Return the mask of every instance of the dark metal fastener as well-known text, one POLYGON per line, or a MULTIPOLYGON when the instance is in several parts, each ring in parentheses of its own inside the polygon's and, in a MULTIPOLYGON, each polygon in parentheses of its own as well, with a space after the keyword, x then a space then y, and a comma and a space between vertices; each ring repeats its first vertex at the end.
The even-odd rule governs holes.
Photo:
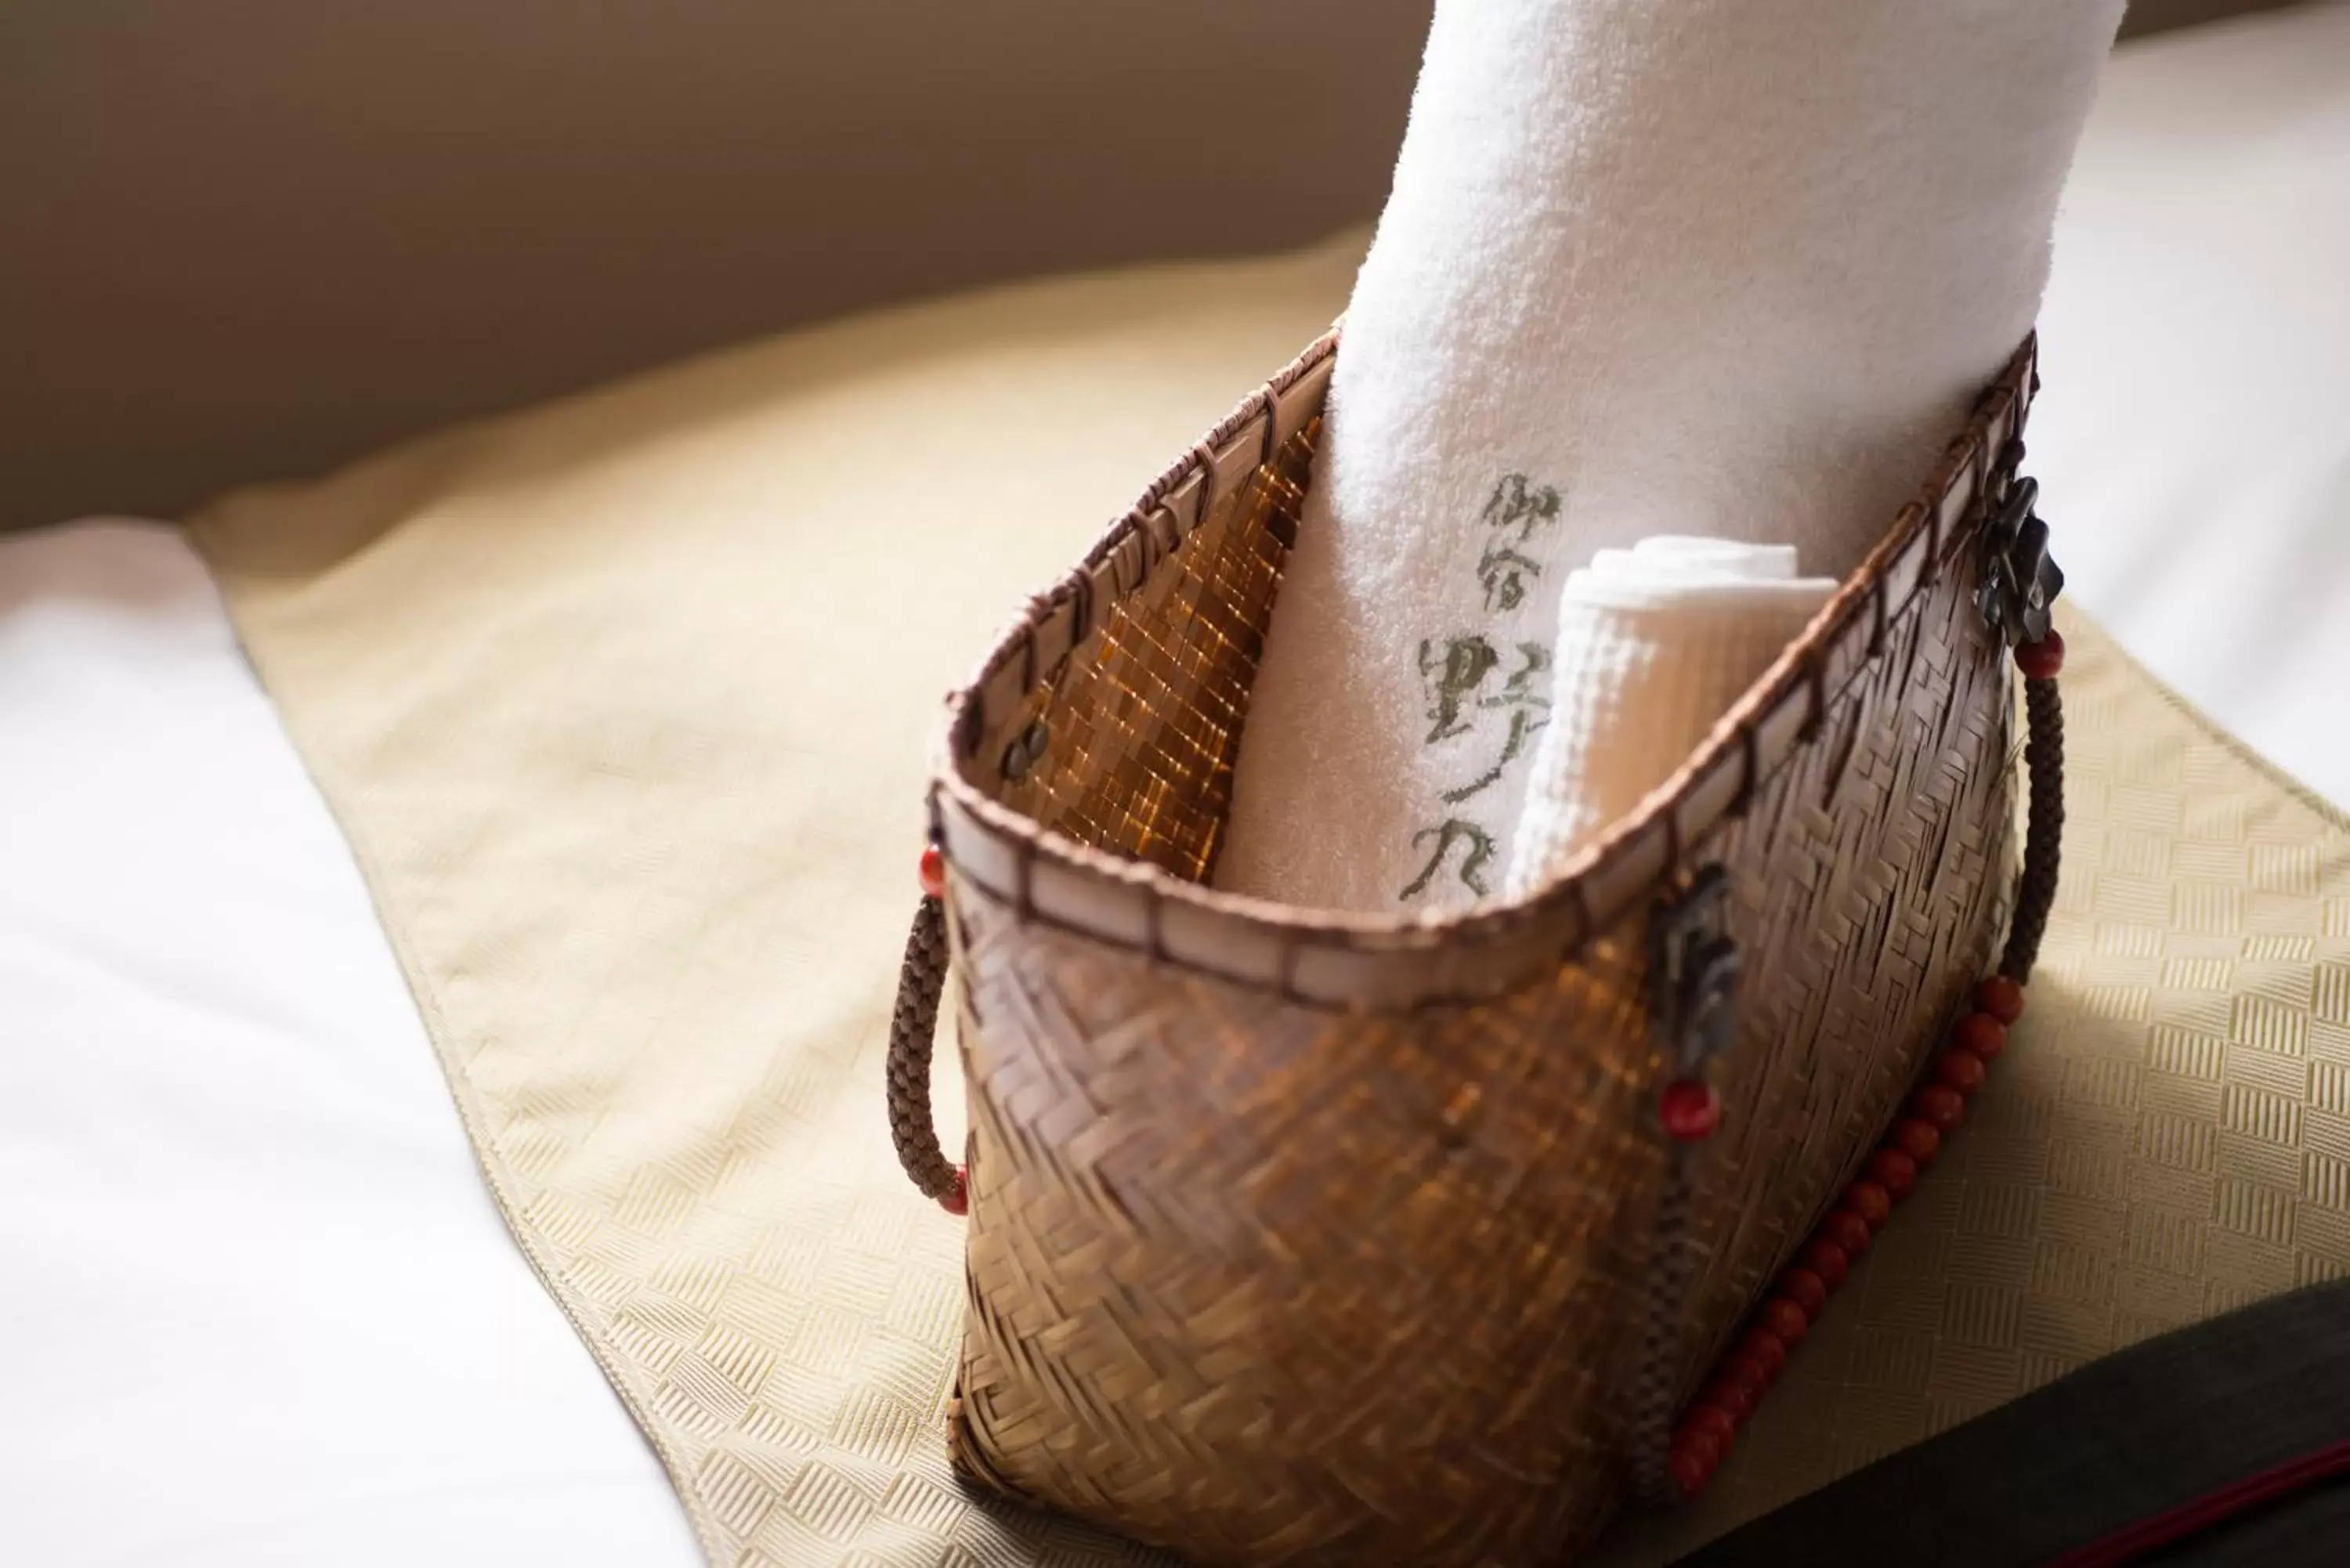
POLYGON ((1975 602, 1986 623, 2011 646, 2040 641, 2051 628, 2053 605, 2064 587, 2064 575, 2049 553, 2050 530, 2034 510, 2039 490, 2037 482, 2018 472, 2025 452, 2022 441, 2010 441, 1987 481, 1991 511, 1984 535, 1985 564, 1975 602))

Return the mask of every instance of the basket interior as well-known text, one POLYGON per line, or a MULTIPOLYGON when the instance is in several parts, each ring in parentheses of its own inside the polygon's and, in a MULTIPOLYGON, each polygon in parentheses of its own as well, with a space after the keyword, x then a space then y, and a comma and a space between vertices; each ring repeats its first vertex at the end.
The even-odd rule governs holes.
POLYGON ((974 782, 1001 804, 1090 848, 1146 862, 1190 882, 1206 882, 1222 842, 1233 767, 1259 660, 1303 503, 1321 421, 1317 417, 1292 436, 1147 571, 1139 586, 1107 607, 1101 621, 981 743, 974 782))

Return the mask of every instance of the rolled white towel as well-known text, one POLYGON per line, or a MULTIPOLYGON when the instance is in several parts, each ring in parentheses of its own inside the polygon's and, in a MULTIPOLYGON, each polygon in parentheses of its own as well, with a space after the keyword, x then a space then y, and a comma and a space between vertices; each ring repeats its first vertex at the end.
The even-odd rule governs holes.
POLYGON ((1793 545, 1812 570, 1839 576, 1853 568, 2033 322, 2046 274, 2054 206, 2123 0, 1439 0, 1392 193, 1352 298, 1311 492, 1251 701, 1218 884, 1304 904, 1365 909, 1459 908, 1499 888, 1518 826, 1565 574, 1670 522, 1697 535, 1793 545))
POLYGON ((1550 712, 1530 770, 1524 805, 1504 886, 1514 896, 1540 886, 1672 774, 1737 698, 1762 674, 1834 593, 1834 579, 1796 577, 1794 549, 1706 539, 1646 540, 1630 551, 1602 550, 1590 567, 1571 573, 1562 591, 1550 712))

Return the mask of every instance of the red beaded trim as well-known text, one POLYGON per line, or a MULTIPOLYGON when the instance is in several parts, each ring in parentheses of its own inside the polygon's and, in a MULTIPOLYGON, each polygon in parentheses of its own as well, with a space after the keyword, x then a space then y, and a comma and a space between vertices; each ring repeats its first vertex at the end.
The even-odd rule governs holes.
MULTIPOLYGON (((1973 1009, 1960 1020, 1923 1082, 1855 1180, 1778 1278, 1709 1386, 1681 1417, 1671 1440, 1669 1467, 1685 1498, 1694 1498, 1708 1484, 1739 1430, 1848 1272, 1851 1263, 1913 1189, 1919 1171, 1935 1158, 1943 1139, 1963 1118, 1966 1098, 1979 1090, 2026 1004, 2021 982, 1998 973, 1977 985, 1973 1009)), ((2056 679, 2065 660, 2063 639, 2052 629, 2040 641, 2018 646, 2014 658, 2024 675, 2034 681, 2056 679)), ((1695 1137, 1711 1133, 1711 1121, 1695 1137)))
POLYGON ((1695 1497, 1710 1480, 1734 1437, 1849 1272, 1850 1264, 1885 1224, 1963 1114, 1965 1099, 1982 1084, 1988 1063, 2003 1050, 2007 1026, 2023 1012, 2023 989, 2009 977, 1993 975, 1977 986, 1973 1009, 1953 1028, 1950 1044, 1935 1059, 1932 1080, 1913 1092, 1907 1109, 1869 1158, 1862 1176, 1846 1189, 1749 1319, 1748 1327, 1674 1431, 1669 1468, 1685 1497, 1695 1497))

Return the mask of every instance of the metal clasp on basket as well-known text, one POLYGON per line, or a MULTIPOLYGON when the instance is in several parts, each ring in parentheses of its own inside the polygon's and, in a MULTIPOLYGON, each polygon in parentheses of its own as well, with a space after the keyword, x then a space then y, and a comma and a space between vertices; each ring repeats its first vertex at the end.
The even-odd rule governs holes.
POLYGON ((2061 592, 2065 578, 2049 553, 2050 530, 2034 511, 2038 490, 2036 480, 2019 474, 2025 450, 2021 440, 2010 440, 1986 481, 1988 514, 1984 536, 1985 564, 1976 603, 1987 624, 2010 645, 2037 642, 2049 633, 2052 606, 2061 592))
POLYGON ((1700 867, 1679 888, 1659 900, 1648 925, 1651 1023, 1668 1070, 1656 1111, 1667 1154, 1655 1213, 1645 1288, 1648 1318, 1632 1398, 1633 1419, 1627 1441, 1635 1488, 1647 1500, 1666 1503, 1682 1495, 1670 1462, 1689 1297, 1697 1267, 1692 1238, 1694 1148, 1717 1130, 1722 1111, 1721 1095, 1706 1078, 1705 1068, 1734 1039, 1741 956, 1726 929, 1728 878, 1719 863, 1700 867))
POLYGON ((1728 882, 1725 869, 1718 862, 1698 868, 1685 888, 1659 905, 1648 924, 1651 1022, 1659 1044, 1678 1078, 1694 1077, 1709 1059, 1730 1045, 1736 1030, 1735 995, 1743 964, 1735 943, 1724 930, 1728 882))

